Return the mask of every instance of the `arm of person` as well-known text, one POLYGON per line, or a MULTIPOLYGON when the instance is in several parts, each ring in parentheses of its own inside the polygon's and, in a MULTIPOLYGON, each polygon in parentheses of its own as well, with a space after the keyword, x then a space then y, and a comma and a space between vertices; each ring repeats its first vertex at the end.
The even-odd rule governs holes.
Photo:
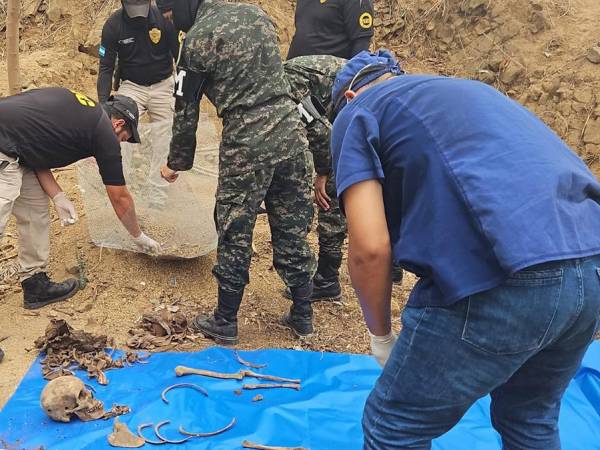
POLYGON ((184 45, 177 70, 175 94, 176 98, 169 155, 166 164, 161 170, 162 177, 173 183, 177 171, 185 171, 192 169, 196 147, 196 132, 198 124, 200 111, 200 101, 202 97, 206 73, 198 70, 190 65, 190 52, 184 45))
POLYGON ((115 68, 115 63, 117 55, 118 43, 118 32, 112 25, 111 17, 104 25, 102 32, 101 45, 99 48, 99 70, 97 82, 97 88, 98 100, 102 103, 107 101, 111 93, 112 84, 112 80, 115 68))
POLYGON ((361 52, 362 51, 368 51, 371 43, 372 36, 363 36, 351 41, 351 52, 350 56, 352 57, 361 52))
POLYGON ((348 258, 348 264, 352 283, 359 299, 367 326, 372 334, 376 336, 383 336, 391 333, 391 294, 392 290, 391 267, 392 254, 383 201, 382 188, 379 180, 368 180, 350 186, 342 195, 348 226, 349 243, 348 258))
POLYGON ((343 11, 344 17, 344 24, 347 37, 350 42, 351 52, 350 57, 354 56, 361 51, 369 49, 370 43, 373 36, 373 16, 374 10, 372 0, 362 0, 360 1, 349 1, 345 2, 343 11))
POLYGON ((57 182, 53 174, 50 169, 36 169, 35 172, 39 182, 42 188, 47 195, 52 198, 62 191, 61 187, 57 182))
POLYGON ((392 252, 384 205, 381 181, 385 179, 385 175, 379 154, 381 129, 377 120, 369 111, 358 109, 348 114, 343 114, 337 118, 332 131, 331 147, 337 190, 340 197, 340 206, 345 213, 347 220, 349 241, 348 264, 353 286, 356 291, 371 338, 372 353, 382 367, 386 363, 397 338, 391 330, 391 293, 392 287, 391 268, 392 252))
POLYGON ((104 184, 110 201, 117 216, 132 237, 135 244, 143 253, 155 253, 160 250, 160 245, 142 232, 139 225, 132 196, 126 186, 123 170, 120 146, 119 142, 106 115, 101 115, 93 139, 94 144, 92 153, 96 159, 101 177, 104 184))
POLYGON ((37 169, 35 172, 41 187, 44 191, 52 200, 57 214, 60 220, 62 226, 70 225, 76 223, 78 220, 78 215, 73 204, 62 190, 50 169, 37 169))
POLYGON ((106 185, 105 188, 110 201, 117 216, 123 225, 132 237, 136 238, 140 236, 141 230, 138 222, 133 199, 126 185, 106 185))
POLYGON ((179 55, 180 44, 179 37, 179 33, 175 28, 171 20, 163 19, 164 24, 164 28, 166 35, 169 48, 171 54, 174 62, 176 65, 179 55))
POLYGON ((312 153, 315 170, 317 174, 314 181, 315 199, 318 206, 324 210, 329 210, 331 199, 326 191, 326 186, 328 178, 331 172, 331 157, 329 147, 329 133, 330 129, 319 121, 310 125, 307 131, 307 135, 309 142, 309 147, 312 153))
POLYGON ((155 254, 160 251, 160 244, 149 237, 142 231, 139 225, 133 199, 129 191, 125 185, 106 185, 106 190, 110 201, 116 214, 123 225, 133 238, 133 241, 140 251, 150 254, 155 254))
POLYGON ((348 256, 348 265, 352 283, 358 297, 370 335, 372 354, 382 368, 387 361, 397 339, 391 328, 391 298, 392 286, 391 263, 392 255, 383 202, 382 189, 379 180, 367 180, 349 187, 343 194, 348 226, 349 243, 348 256))

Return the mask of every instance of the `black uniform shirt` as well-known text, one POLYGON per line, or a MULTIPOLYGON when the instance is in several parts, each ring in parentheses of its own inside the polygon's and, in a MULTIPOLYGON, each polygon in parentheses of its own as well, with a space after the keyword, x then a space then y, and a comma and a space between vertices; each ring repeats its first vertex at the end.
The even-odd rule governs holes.
POLYGON ((373 32, 373 5, 372 0, 298 0, 295 15, 295 26, 296 30, 286 59, 307 55, 331 55, 348 59, 360 51, 368 49, 373 32))
POLYGON ((141 85, 148 86, 159 82, 170 76, 173 72, 173 63, 177 57, 179 45, 177 33, 172 23, 164 18, 156 6, 152 2, 148 18, 129 18, 123 10, 119 9, 110 16, 104 25, 102 32, 101 47, 99 48, 100 66, 97 84, 98 97, 101 102, 106 101, 110 95, 115 62, 117 55, 119 63, 119 78, 141 85))
POLYGON ((125 185, 121 157, 120 144, 113 130, 110 119, 99 104, 85 95, 62 88, 56 87, 32 90, 0 100, 0 152, 19 159, 19 164, 32 169, 47 169, 63 167, 86 157, 95 156, 104 185, 125 185))

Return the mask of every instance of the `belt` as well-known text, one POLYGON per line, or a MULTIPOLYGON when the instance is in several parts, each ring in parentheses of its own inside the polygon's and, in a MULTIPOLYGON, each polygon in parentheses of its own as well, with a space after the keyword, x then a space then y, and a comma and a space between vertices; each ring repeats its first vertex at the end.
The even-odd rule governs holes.
POLYGON ((167 78, 156 81, 148 82, 139 82, 128 78, 126 79, 121 79, 124 81, 129 81, 134 84, 146 87, 150 87, 150 86, 158 84, 172 77, 172 75, 171 75, 167 77, 167 78))
POLYGON ((11 152, 7 150, 0 150, 0 154, 3 154, 9 157, 17 159, 19 158, 19 155, 15 153, 11 152))

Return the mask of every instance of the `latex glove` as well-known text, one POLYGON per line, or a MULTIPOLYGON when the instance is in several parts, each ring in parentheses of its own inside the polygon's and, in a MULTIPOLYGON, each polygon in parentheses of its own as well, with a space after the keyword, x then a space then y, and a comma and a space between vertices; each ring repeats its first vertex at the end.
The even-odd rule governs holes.
POLYGON ((326 211, 330 208, 329 201, 330 203, 331 199, 327 194, 326 189, 326 184, 328 179, 328 175, 317 175, 314 182, 315 197, 315 201, 319 207, 326 211))
POLYGON ((139 236, 132 239, 136 245, 142 252, 152 254, 158 253, 160 249, 160 244, 146 235, 143 231, 139 236))
POLYGON ((179 175, 176 171, 170 169, 166 164, 161 167, 160 171, 161 173, 161 177, 170 183, 172 183, 176 181, 179 175))
POLYGON ((392 332, 384 336, 376 336, 369 332, 371 339, 371 350, 372 354, 376 359, 380 366, 383 367, 387 361, 396 342, 397 336, 392 332))
POLYGON ((52 198, 57 214, 59 217, 62 226, 70 225, 76 223, 78 219, 78 215, 74 206, 70 200, 66 196, 64 192, 60 191, 52 198))

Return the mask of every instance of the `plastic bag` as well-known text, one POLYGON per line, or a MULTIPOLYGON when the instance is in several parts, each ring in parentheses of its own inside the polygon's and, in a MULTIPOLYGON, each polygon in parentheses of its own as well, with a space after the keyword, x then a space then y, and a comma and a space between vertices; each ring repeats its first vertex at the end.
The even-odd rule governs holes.
MULTIPOLYGON (((206 114, 201 114, 198 130, 198 143, 193 170, 182 172, 176 182, 170 184, 160 177, 160 166, 166 162, 171 138, 171 122, 142 123, 139 127, 142 144, 122 143, 123 169, 127 185, 134 198, 138 220, 143 231, 161 244, 161 251, 158 256, 169 258, 192 258, 204 255, 216 248, 217 240, 213 216, 218 169, 218 137, 214 126, 206 114)), ((138 252, 129 234, 118 219, 108 198, 94 158, 89 158, 78 162, 78 173, 86 214, 88 230, 92 240, 97 246, 138 252)))

